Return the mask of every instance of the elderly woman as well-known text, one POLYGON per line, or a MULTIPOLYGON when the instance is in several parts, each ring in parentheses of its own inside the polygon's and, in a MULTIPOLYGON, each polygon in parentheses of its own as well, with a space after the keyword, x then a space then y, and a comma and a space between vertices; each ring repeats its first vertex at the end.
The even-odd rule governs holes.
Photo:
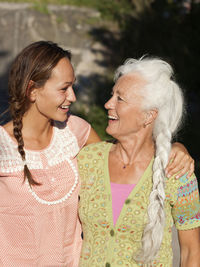
POLYGON ((80 196, 80 202, 79 213, 83 229, 83 243, 80 266, 104 267, 116 266, 172 266, 171 230, 173 222, 178 230, 179 241, 181 249, 181 266, 194 267, 200 266, 200 235, 199 231, 200 221, 200 211, 198 187, 195 175, 188 177, 184 175, 178 180, 173 177, 167 179, 164 171, 168 161, 172 138, 180 124, 183 112, 183 96, 181 90, 172 78, 173 71, 170 65, 162 60, 154 58, 143 58, 139 60, 130 59, 118 68, 115 77, 116 82, 110 100, 105 104, 108 114, 109 121, 106 131, 116 139, 116 143, 103 142, 92 144, 82 149, 79 155, 79 169, 82 181, 80 196))

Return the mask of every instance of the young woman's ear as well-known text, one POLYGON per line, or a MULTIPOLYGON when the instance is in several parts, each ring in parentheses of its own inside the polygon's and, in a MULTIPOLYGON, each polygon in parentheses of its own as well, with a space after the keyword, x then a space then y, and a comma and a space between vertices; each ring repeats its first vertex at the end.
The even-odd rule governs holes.
POLYGON ((35 88, 34 87, 34 82, 31 80, 30 79, 28 86, 27 85, 26 95, 32 103, 33 102, 34 102, 36 98, 36 93, 37 89, 35 88))

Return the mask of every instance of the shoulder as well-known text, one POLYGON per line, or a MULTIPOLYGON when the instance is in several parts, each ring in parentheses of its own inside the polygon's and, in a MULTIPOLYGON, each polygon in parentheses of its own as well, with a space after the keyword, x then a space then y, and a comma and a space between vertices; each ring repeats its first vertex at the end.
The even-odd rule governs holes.
POLYGON ((22 167, 23 167, 21 158, 17 150, 17 142, 16 144, 12 137, 8 131, 9 128, 0 126, 0 173, 9 173, 17 171, 21 171, 22 167))
POLYGON ((84 120, 78 117, 73 115, 69 115, 68 119, 66 121, 62 122, 54 121, 55 132, 56 134, 56 139, 59 139, 61 143, 65 145, 69 150, 72 146, 77 148, 74 150, 77 152, 72 154, 77 154, 80 150, 86 143, 87 142, 91 127, 89 123, 88 123, 84 120))
POLYGON ((9 136, 13 137, 13 123, 14 122, 10 121, 9 122, 1 126, 0 125, 1 131, 6 131, 8 135, 11 135, 9 136))
POLYGON ((54 125, 56 128, 63 129, 67 127, 71 128, 69 129, 71 130, 80 129, 81 127, 85 127, 90 125, 87 121, 77 116, 70 114, 67 119, 66 121, 62 122, 58 121, 54 121, 54 125))
POLYGON ((165 190, 166 194, 166 197, 170 202, 173 205, 182 198, 188 198, 187 202, 190 198, 190 195, 196 193, 194 194, 198 194, 198 183, 195 174, 191 175, 192 176, 188 178, 187 173, 178 179, 175 178, 176 175, 173 176, 169 178, 166 178, 165 182, 166 186, 165 190))
POLYGON ((102 142, 94 143, 90 144, 81 149, 80 153, 79 153, 78 158, 81 162, 85 156, 87 157, 88 155, 92 155, 98 158, 102 158, 108 150, 112 145, 112 143, 104 141, 100 141, 102 142))
POLYGON ((190 229, 193 228, 200 226, 200 205, 199 198, 198 183, 195 175, 194 174, 190 177, 188 179, 187 174, 186 174, 177 180, 174 177, 169 179, 168 184, 168 195, 165 197, 169 197, 170 203, 172 207, 172 214, 177 229, 184 230, 190 229))
POLYGON ((0 127, 0 160, 2 160, 2 156, 4 153, 5 149, 5 145, 7 141, 6 142, 5 133, 6 135, 5 130, 1 125, 0 127))
POLYGON ((79 130, 90 126, 90 124, 85 120, 75 115, 70 114, 67 120, 67 126, 72 130, 74 130, 79 129, 79 130))
POLYGON ((74 115, 70 115, 67 121, 67 125, 70 131, 73 133, 76 138, 80 149, 85 145, 87 141, 90 134, 91 129, 91 125, 86 121, 83 119, 79 117, 74 115))
POLYGON ((77 160, 78 158, 78 165, 79 173, 81 178, 81 182, 84 188, 84 184, 89 182, 90 180, 87 178, 92 176, 95 180, 96 182, 99 178, 99 177, 103 175, 104 171, 106 168, 106 161, 109 150, 109 148, 112 144, 105 142, 98 142, 100 143, 95 143, 85 146, 78 155, 77 160))
POLYGON ((199 198, 198 183, 197 179, 194 173, 191 177, 187 178, 187 173, 184 175, 179 179, 178 178, 177 187, 177 199, 184 199, 189 203, 193 203, 191 202, 197 201, 199 204, 199 198))
POLYGON ((12 141, 13 138, 14 140, 13 133, 13 126, 12 122, 10 122, 2 126, 0 126, 0 151, 4 150, 5 147, 6 149, 9 145, 13 144, 12 141))
POLYGON ((187 173, 178 179, 175 178, 176 175, 175 175, 170 178, 166 180, 166 184, 168 191, 176 197, 176 198, 181 196, 184 195, 184 196, 189 194, 195 191, 195 192, 197 191, 198 193, 198 184, 196 176, 194 174, 189 177, 187 177, 187 173))

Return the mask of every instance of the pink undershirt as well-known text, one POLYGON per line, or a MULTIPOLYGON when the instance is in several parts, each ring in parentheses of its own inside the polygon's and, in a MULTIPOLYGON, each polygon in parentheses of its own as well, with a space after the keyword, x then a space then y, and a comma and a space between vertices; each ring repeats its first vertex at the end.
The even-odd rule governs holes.
POLYGON ((111 183, 112 202, 113 217, 113 221, 114 225, 115 225, 125 201, 128 197, 131 192, 135 186, 135 184, 122 184, 112 183, 111 181, 110 185, 111 183))

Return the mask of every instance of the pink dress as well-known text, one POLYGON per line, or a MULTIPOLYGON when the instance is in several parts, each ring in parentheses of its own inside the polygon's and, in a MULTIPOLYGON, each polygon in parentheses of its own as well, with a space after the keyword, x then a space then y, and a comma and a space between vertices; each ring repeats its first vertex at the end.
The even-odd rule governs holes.
POLYGON ((17 145, 10 137, 3 127, 0 127, 0 266, 13 267, 51 266, 58 267, 62 266, 73 267, 78 266, 82 240, 81 239, 81 227, 77 213, 79 186, 79 178, 77 183, 74 182, 78 176, 76 156, 81 148, 86 142, 90 132, 90 125, 85 121, 75 116, 71 115, 66 123, 55 123, 52 139, 48 147, 40 151, 26 150, 26 160, 29 168, 35 179, 43 185, 39 186, 33 186, 31 191, 28 185, 23 182, 23 163, 17 149, 17 145), (67 195, 70 190, 71 193, 67 195))

